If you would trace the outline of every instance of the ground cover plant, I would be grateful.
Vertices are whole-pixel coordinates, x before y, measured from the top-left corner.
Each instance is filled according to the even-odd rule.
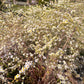
[[[10,8],[4,12],[0,11],[0,83],[17,84],[66,84],[83,84],[84,82],[84,70],[83,72],[84,66],[84,17],[84,4],[82,3],[71,3],[67,4],[55,4],[51,5],[49,4],[46,6],[38,6],[40,5],[26,7],[25,5],[23,8],[19,9]]]

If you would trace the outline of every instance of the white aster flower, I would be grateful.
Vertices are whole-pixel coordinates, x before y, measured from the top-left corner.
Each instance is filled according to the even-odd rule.
[[[20,77],[20,74],[18,74],[14,77],[14,81],[15,80]]]
[[[0,67],[0,72],[3,73],[4,71],[1,65]]]
[[[44,57],[43,55],[43,59],[46,59],[45,55]]]
[[[35,59],[35,62],[38,62],[39,59]]]
[[[25,73],[25,68],[23,66],[22,69],[18,72],[21,73]]]
[[[32,64],[32,61],[28,61],[30,62],[26,62],[24,66],[25,70],[29,68]]]

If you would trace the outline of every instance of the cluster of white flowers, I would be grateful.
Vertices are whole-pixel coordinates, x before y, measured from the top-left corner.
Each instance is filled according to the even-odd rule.
[[[32,61],[26,61],[24,67],[22,67],[22,69],[18,72],[20,73],[14,76],[14,80],[17,80],[19,77],[20,79],[20,77],[22,73],[25,74],[25,71],[29,69],[32,64]]]
[[[19,72],[21,75],[21,73],[25,73],[25,71],[29,69],[32,64],[32,61],[29,61],[25,62],[24,68],[23,66],[22,68]]]

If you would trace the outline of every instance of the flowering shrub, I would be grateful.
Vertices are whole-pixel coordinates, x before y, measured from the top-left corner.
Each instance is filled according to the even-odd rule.
[[[84,33],[83,28],[84,24],[80,25],[78,21],[74,18],[76,15],[74,11],[75,9],[74,5],[72,11],[72,4],[68,5],[62,5],[64,4],[60,5],[52,5],[49,7],[43,6],[45,7],[40,7],[39,5],[33,6],[29,6],[28,10],[25,6],[23,9],[18,10],[14,10],[4,13],[5,12],[1,12],[0,17],[0,74],[1,74],[0,78],[2,81],[3,82],[8,82],[16,84],[22,84],[20,83],[29,84],[36,84],[40,82],[41,83],[46,83],[46,84],[50,81],[44,81],[50,79],[48,78],[46,80],[46,73],[49,74],[48,76],[51,74],[52,70],[57,70],[60,72],[52,72],[56,74],[53,75],[54,78],[54,81],[52,79],[50,80],[54,82],[57,83],[56,81],[61,82],[59,81],[63,82],[67,80],[69,80],[69,82],[73,82],[69,79],[68,75],[66,79],[62,76],[61,75],[63,70],[70,70],[72,71],[77,68],[77,65],[75,65],[75,58],[80,55],[79,48],[84,48],[83,44],[84,42],[83,38],[82,40],[80,39],[84,36],[83,31]],[[81,21],[83,21],[84,17],[84,15],[82,19]],[[81,4],[79,4],[75,7],[77,7]],[[75,15],[74,17],[72,16]]]

